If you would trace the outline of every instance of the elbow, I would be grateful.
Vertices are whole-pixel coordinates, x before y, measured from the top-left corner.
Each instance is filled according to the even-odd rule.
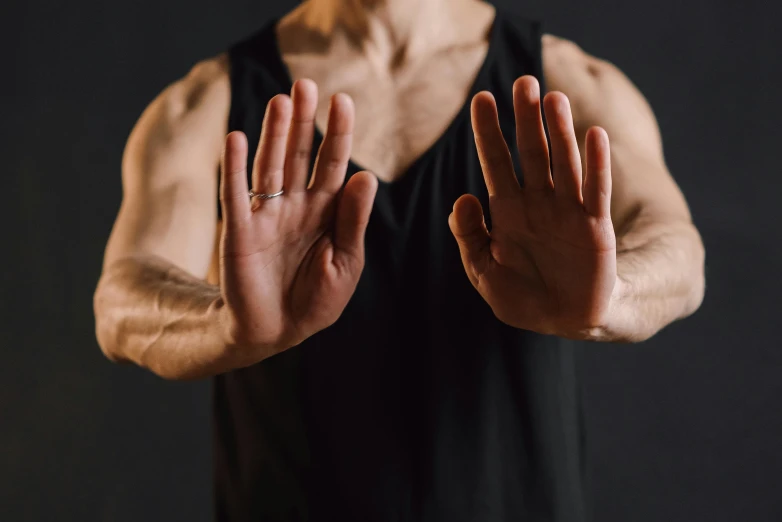
[[[95,334],[98,345],[101,351],[106,358],[112,362],[117,363],[123,362],[119,354],[118,337],[116,334],[117,328],[116,321],[112,320],[110,310],[110,303],[106,296],[106,277],[101,277],[93,296],[93,307],[95,323]]]
[[[705,275],[701,272],[695,279],[692,285],[689,303],[686,312],[686,316],[694,314],[701,306],[705,297]]]
[[[685,311],[685,316],[693,315],[699,309],[705,298],[706,280],[705,251],[701,236],[696,232],[697,239],[693,261],[692,275],[689,279],[690,283],[689,288],[689,298],[687,302],[687,307]]]

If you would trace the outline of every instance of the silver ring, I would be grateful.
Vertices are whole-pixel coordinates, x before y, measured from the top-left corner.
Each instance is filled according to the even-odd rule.
[[[256,197],[260,199],[265,200],[280,196],[284,193],[284,189],[272,194],[258,193],[256,193],[251,190],[248,194],[251,199]]]

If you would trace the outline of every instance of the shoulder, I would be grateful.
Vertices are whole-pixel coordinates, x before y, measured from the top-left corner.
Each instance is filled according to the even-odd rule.
[[[227,120],[230,107],[230,82],[227,56],[222,54],[197,63],[182,77],[166,86],[146,108],[139,118],[129,136],[123,157],[123,170],[128,172],[190,158],[188,161],[216,161],[219,157],[222,140],[227,132]]]
[[[178,121],[194,113],[209,112],[222,108],[227,108],[230,96],[230,77],[228,54],[224,53],[217,56],[203,60],[193,65],[187,74],[167,87],[160,95],[156,101],[160,101],[164,106],[167,118],[173,121]]]
[[[229,110],[230,98],[229,62],[225,53],[199,62],[192,66],[187,74],[165,87],[149,105],[140,118],[137,127],[160,126],[173,129],[183,127],[200,120],[218,117]]]
[[[658,142],[655,117],[646,99],[641,92],[621,69],[609,61],[586,52],[581,46],[571,40],[544,33],[542,40],[543,73],[547,90],[563,92],[570,101],[575,126],[583,130],[592,125],[599,125],[609,130],[643,130],[644,138],[652,138],[654,142]],[[625,137],[627,132],[616,133],[616,138]]]
[[[587,52],[579,45],[573,41],[546,33],[542,35],[542,55],[544,76],[549,89],[560,91],[573,90],[577,85],[582,90],[609,86],[610,83],[620,81],[624,78],[624,74],[613,64],[607,60],[595,56]]]

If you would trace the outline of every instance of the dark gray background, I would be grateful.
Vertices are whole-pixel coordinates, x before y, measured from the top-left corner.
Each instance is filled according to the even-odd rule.
[[[208,521],[211,511],[209,383],[171,384],[135,368],[113,366],[102,358],[93,336],[92,295],[99,273],[103,248],[120,201],[120,158],[127,135],[140,112],[166,84],[183,75],[195,61],[216,53],[294,4],[278,1],[271,10],[260,1],[138,0],[131,2],[60,2],[51,0],[1,5],[3,60],[0,64],[0,144],[4,166],[0,198],[4,221],[0,347],[0,520]],[[722,2],[668,0],[642,3],[613,0],[536,0],[515,8],[545,20],[549,32],[575,40],[589,52],[617,63],[644,92],[659,117],[668,164],[684,191],[706,243],[708,287],[705,302],[697,314],[640,345],[585,345],[583,350],[597,522],[782,521],[782,343],[777,335],[782,253],[779,224],[781,105],[779,100],[782,3]]]

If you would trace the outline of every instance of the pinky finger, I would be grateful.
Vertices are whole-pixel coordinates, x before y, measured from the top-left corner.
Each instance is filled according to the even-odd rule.
[[[610,149],[609,141],[606,131],[599,127],[593,127],[588,130],[586,137],[586,163],[587,171],[582,193],[585,208],[588,214],[597,217],[610,217],[610,209],[612,185]]]
[[[240,131],[230,132],[226,138],[221,163],[222,174],[221,179],[220,196],[223,217],[228,227],[240,226],[248,220],[251,214],[250,200],[248,195],[247,164],[247,155],[248,145],[246,136]]]

